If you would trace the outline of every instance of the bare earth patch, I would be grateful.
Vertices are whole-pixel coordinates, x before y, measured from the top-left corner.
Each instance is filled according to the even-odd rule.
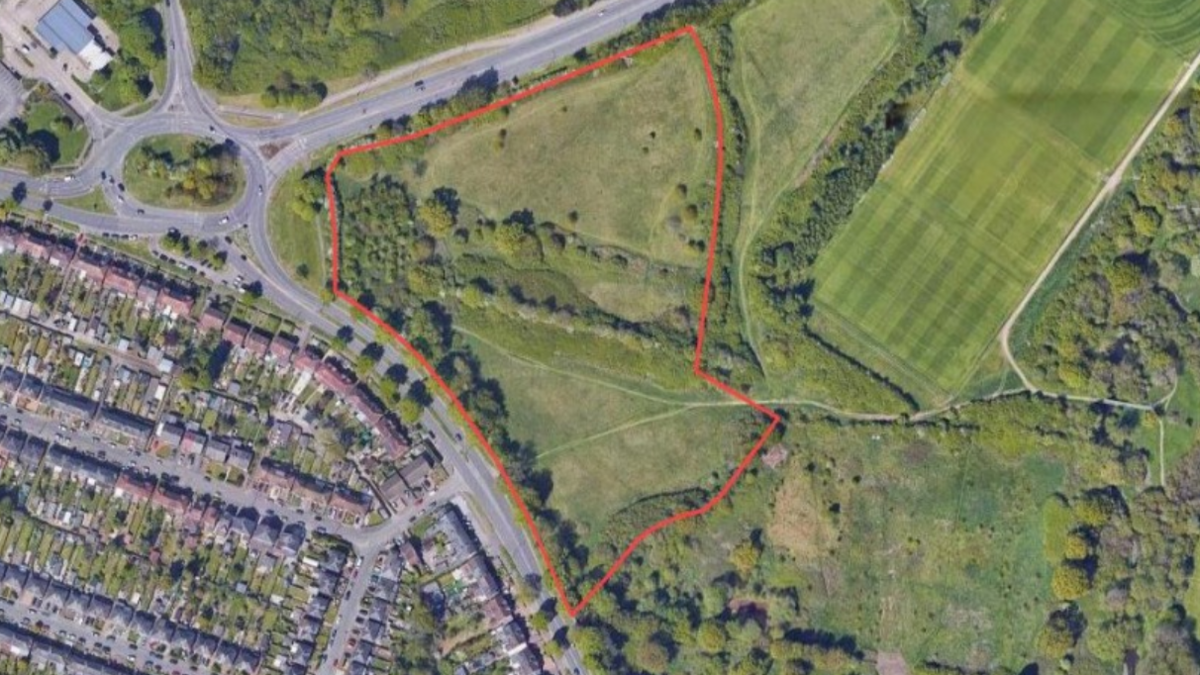
[[[809,477],[806,473],[791,472],[776,494],[773,516],[766,532],[772,543],[789,551],[798,561],[813,562],[825,553],[836,538],[836,529],[814,495]]]
[[[876,668],[879,675],[908,675],[909,670],[903,656],[898,652],[879,652],[876,656]]]

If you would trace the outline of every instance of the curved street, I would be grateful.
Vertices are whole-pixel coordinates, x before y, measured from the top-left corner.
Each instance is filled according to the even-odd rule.
[[[51,214],[91,234],[159,236],[172,229],[208,238],[244,229],[251,248],[247,251],[231,251],[229,266],[249,282],[260,282],[265,297],[294,319],[330,334],[347,325],[356,331],[355,350],[376,339],[370,327],[354,320],[344,305],[327,305],[294,281],[272,251],[267,229],[270,201],[281,177],[321,148],[366,134],[386,120],[418,112],[423,106],[454,95],[468,78],[494,69],[501,80],[511,80],[545,68],[587,46],[617,34],[638,23],[645,14],[668,4],[670,0],[610,0],[564,18],[548,18],[519,30],[400,67],[376,79],[387,83],[302,114],[269,116],[286,120],[272,127],[243,127],[223,117],[215,100],[197,86],[192,78],[193,50],[180,0],[173,0],[164,7],[167,77],[151,109],[127,118],[96,106],[69,77],[52,83],[86,123],[92,142],[87,156],[69,179],[61,174],[34,178],[13,169],[0,169],[0,192],[7,194],[19,183],[25,183],[29,201],[52,201]],[[143,204],[119,189],[125,157],[142,139],[179,132],[234,145],[246,174],[246,188],[240,200],[225,211],[197,212],[161,208]],[[466,433],[440,400],[423,419],[433,443],[456,475],[455,486],[493,527],[479,534],[487,544],[506,549],[519,577],[540,580],[543,564],[486,458],[464,446]],[[346,536],[364,557],[372,556],[406,526],[408,513],[388,520],[388,526]],[[113,214],[96,213],[58,204],[58,200],[85,195],[99,187]],[[20,84],[0,67],[0,112],[7,120],[14,110]],[[327,651],[319,672],[331,672],[350,631],[340,629]],[[560,659],[568,672],[583,673],[578,654],[572,648]],[[337,623],[346,627],[354,617],[355,602],[346,602]],[[395,345],[387,344],[384,363],[406,361]],[[369,575],[361,575],[351,597],[361,599]],[[412,85],[418,71],[425,82],[420,89]],[[565,628],[561,619],[554,620],[552,630]]]

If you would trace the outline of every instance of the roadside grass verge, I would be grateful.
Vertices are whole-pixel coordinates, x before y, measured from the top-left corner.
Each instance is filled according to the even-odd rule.
[[[330,274],[328,265],[329,233],[328,215],[323,211],[313,209],[309,206],[311,202],[301,196],[306,189],[302,183],[304,171],[300,168],[292,168],[278,183],[272,195],[268,213],[268,235],[272,250],[277,258],[294,280],[309,291],[319,295],[326,287]]]
[[[31,137],[39,138],[39,143],[48,149],[52,165],[71,165],[77,162],[88,141],[88,132],[83,123],[71,112],[56,101],[48,98],[31,98],[23,118],[28,127],[28,132]],[[69,130],[58,122],[64,118],[71,121]]]
[[[76,208],[97,213],[111,215],[115,213],[104,197],[102,188],[96,187],[85,195],[57,200],[56,203],[64,206]]]

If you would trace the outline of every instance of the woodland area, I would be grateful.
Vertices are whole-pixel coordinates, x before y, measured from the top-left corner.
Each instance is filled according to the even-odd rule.
[[[1200,373],[1200,207],[1200,96],[1194,88],[1187,94],[1141,154],[1134,172],[1136,176],[1105,208],[1071,252],[1071,258],[1037,300],[1042,311],[1025,319],[1019,357],[1045,382],[1072,391],[1148,403],[1168,395],[1181,373]]]

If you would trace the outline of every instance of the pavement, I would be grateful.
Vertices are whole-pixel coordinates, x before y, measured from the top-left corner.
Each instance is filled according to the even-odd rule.
[[[404,66],[313,111],[292,116],[276,126],[246,127],[221,116],[221,106],[193,82],[194,53],[180,0],[172,0],[165,10],[168,76],[150,110],[128,118],[106,111],[89,99],[39,48],[31,50],[30,61],[70,103],[84,120],[93,141],[91,151],[70,179],[53,175],[35,178],[13,170],[0,168],[0,194],[23,182],[32,200],[56,200],[83,195],[100,186],[114,214],[100,214],[53,204],[50,214],[91,234],[110,233],[158,236],[171,229],[206,238],[245,228],[251,246],[247,260],[231,253],[230,270],[262,284],[265,297],[295,320],[331,334],[343,325],[353,327],[356,337],[352,350],[374,341],[374,327],[355,321],[344,304],[325,305],[291,278],[271,249],[267,228],[269,203],[281,175],[309,160],[310,153],[337,142],[345,142],[375,130],[382,121],[418,112],[423,106],[454,95],[468,78],[492,70],[504,81],[535,72],[638,23],[645,14],[669,4],[671,0],[610,0],[563,18],[548,18],[527,27]],[[247,174],[247,188],[241,200],[222,212],[193,212],[160,208],[140,203],[120,189],[124,158],[133,147],[149,136],[182,132],[235,146]],[[448,496],[470,495],[468,502],[490,526],[484,528],[508,554],[518,574],[528,580],[540,580],[544,566],[488,460],[463,442],[464,433],[443,403],[438,400],[423,420],[433,443],[461,485],[443,487]],[[186,467],[149,456],[126,456],[109,446],[107,453],[171,475],[198,492],[214,492],[231,503],[279,508],[252,491],[211,483]],[[363,554],[380,550],[415,512],[406,508],[379,528],[358,530],[327,522],[318,525],[311,514],[287,513],[280,514],[344,537]],[[15,50],[25,43],[10,17],[0,17],[0,37],[4,37],[4,60],[20,69],[30,69]],[[569,649],[562,660],[571,672],[584,672],[577,653]],[[409,362],[395,345],[387,344],[384,363]],[[419,89],[409,81],[418,70],[425,83]],[[351,589],[351,600],[361,597],[358,581]],[[331,647],[345,644],[344,628]],[[8,87],[0,74],[0,96]],[[279,150],[268,158],[264,146]],[[330,672],[329,657],[320,672]]]
[[[24,97],[24,91],[19,79],[0,63],[0,126],[4,125],[19,113]]]

